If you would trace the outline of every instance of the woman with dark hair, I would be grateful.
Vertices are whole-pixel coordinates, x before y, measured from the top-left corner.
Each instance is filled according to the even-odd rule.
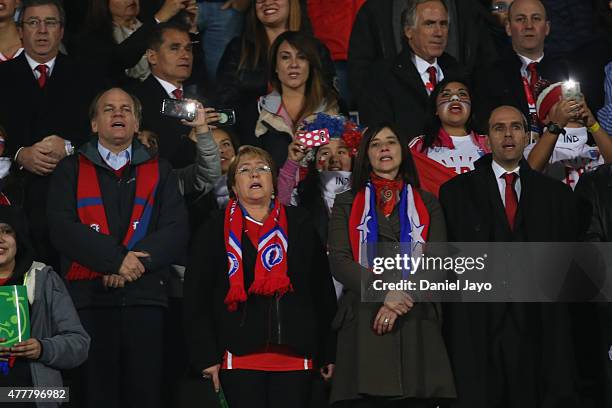
[[[287,147],[292,142],[295,131],[310,117],[320,112],[334,114],[338,113],[337,92],[325,82],[320,58],[317,52],[317,41],[309,35],[294,31],[286,31],[278,36],[270,48],[269,78],[273,91],[259,100],[259,107],[260,113],[255,130],[255,135],[260,139],[262,147],[269,152],[277,165],[284,163],[287,157]]]
[[[441,208],[433,195],[419,189],[418,176],[405,137],[389,126],[375,126],[368,129],[363,136],[353,171],[352,189],[336,197],[329,228],[328,248],[332,273],[344,286],[345,292],[339,303],[335,325],[338,329],[338,349],[331,399],[339,407],[435,407],[440,400],[455,397],[454,381],[441,332],[441,309],[438,303],[416,303],[403,291],[388,291],[381,303],[361,302],[362,288],[362,277],[371,275],[369,254],[364,253],[362,244],[401,243],[411,247],[431,241],[445,241],[446,237],[444,217]]]
[[[275,196],[276,184],[276,168],[268,153],[254,146],[242,146],[227,172],[231,198],[224,213],[217,213],[199,232],[194,241],[191,261],[185,276],[185,310],[188,321],[186,332],[191,365],[198,377],[211,380],[217,392],[222,386],[230,408],[309,407],[313,370],[318,367],[325,367],[332,374],[335,349],[335,340],[331,330],[331,322],[336,310],[334,292],[324,247],[318,238],[307,213],[301,209],[283,206]]]
[[[307,14],[299,0],[255,0],[247,13],[243,36],[234,38],[226,48],[217,70],[217,91],[219,106],[234,109],[237,113],[238,120],[236,128],[241,144],[259,145],[259,140],[253,135],[258,116],[257,103],[258,98],[270,92],[268,63],[269,51],[277,36],[286,31],[301,31],[311,34]],[[328,50],[323,44],[316,40],[317,53],[322,61],[325,81],[332,87],[335,74],[335,69]]]
[[[436,87],[430,96],[428,110],[428,121],[424,135],[414,138],[410,143],[411,151],[423,154],[442,165],[451,169],[458,174],[474,169],[474,162],[490,150],[486,144],[486,137],[480,135],[473,130],[472,125],[474,121],[469,87],[466,80],[458,78],[444,78]]]
[[[198,8],[195,0],[166,0],[154,16],[140,21],[137,17],[140,11],[139,0],[91,0],[85,22],[82,29],[82,34],[75,39],[74,54],[79,58],[96,64],[101,70],[114,84],[123,85],[131,80],[144,81],[151,72],[145,54],[149,38],[158,23],[166,22],[181,12],[191,17],[192,24],[195,28],[195,18]]]

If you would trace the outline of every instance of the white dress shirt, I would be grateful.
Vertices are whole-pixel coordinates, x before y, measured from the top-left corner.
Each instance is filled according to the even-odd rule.
[[[120,169],[130,162],[131,156],[132,147],[131,145],[126,149],[116,154],[112,152],[103,146],[98,142],[98,150],[102,158],[108,166],[115,170],[119,170]]]
[[[40,79],[41,73],[35,68],[42,64],[33,59],[26,53],[24,53],[24,54],[36,80]],[[43,64],[47,66],[48,69],[47,74],[48,79],[52,74],[52,70],[53,71],[56,59],[56,57],[55,57]]]
[[[530,58],[517,54],[521,60],[522,64],[520,72],[522,77],[527,78],[530,80],[530,74],[527,68],[527,66],[531,63],[540,63],[544,56],[544,55],[541,56],[535,60],[531,60]]]
[[[172,92],[177,89],[183,90],[182,86],[178,88],[172,84],[154,75],[155,79],[160,83],[170,98],[175,99],[176,99],[175,95]]]
[[[521,191],[521,182],[519,170],[519,167],[517,167],[511,171],[507,171],[502,167],[494,160],[492,162],[492,169],[497,182],[498,187],[502,202],[505,208],[505,194],[506,182],[504,177],[503,179],[503,175],[507,173],[515,173],[518,177],[515,182],[514,186],[517,196],[517,201],[520,201]]]
[[[433,64],[431,64],[415,54],[413,54],[413,61],[426,89],[427,89],[429,94],[431,91],[427,88],[427,84],[431,81],[429,81],[429,74],[428,69],[431,65],[436,68],[436,79],[439,84],[444,78],[443,72],[437,61],[437,57],[434,61]]]

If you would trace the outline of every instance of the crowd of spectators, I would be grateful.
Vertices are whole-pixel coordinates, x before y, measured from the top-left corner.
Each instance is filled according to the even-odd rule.
[[[370,247],[385,242],[413,247],[430,242],[609,242],[612,217],[612,0],[13,0],[0,0],[0,285],[26,286],[32,337],[6,347],[0,334],[0,387],[70,387],[72,407],[294,407],[535,408],[612,406],[612,308],[606,303],[445,303],[418,301],[404,291],[388,291],[380,303],[361,299],[372,269]],[[58,403],[24,403],[20,407],[52,407]]]

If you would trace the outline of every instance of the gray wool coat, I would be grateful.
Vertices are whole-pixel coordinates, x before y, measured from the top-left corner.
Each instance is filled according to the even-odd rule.
[[[392,332],[379,336],[372,331],[373,321],[382,304],[361,302],[361,275],[364,268],[353,260],[348,231],[349,219],[354,197],[351,190],[336,196],[329,226],[328,246],[332,275],[345,286],[345,292],[339,302],[337,315],[333,323],[338,332],[336,367],[332,383],[331,402],[356,399],[363,395],[386,397],[390,399],[413,398],[452,398],[456,396],[453,376],[441,332],[442,316],[440,304],[432,303],[416,303],[412,310],[398,319]],[[445,241],[446,229],[442,211],[436,198],[427,192],[419,191],[430,215],[430,223],[427,241]],[[399,242],[400,228],[397,205],[388,220],[378,209],[379,242]]]
[[[42,352],[38,360],[29,362],[34,387],[63,387],[62,379],[60,371],[77,367],[87,359],[90,342],[90,338],[82,326],[70,296],[61,278],[55,273],[51,267],[35,261],[29,270],[25,285],[28,293],[28,299],[31,305],[30,314],[31,337],[39,340],[42,346]],[[37,408],[51,408],[60,407],[58,402],[36,402]]]

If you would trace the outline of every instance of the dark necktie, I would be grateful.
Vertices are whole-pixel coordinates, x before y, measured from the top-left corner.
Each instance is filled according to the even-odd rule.
[[[538,78],[537,67],[538,63],[537,62],[533,62],[529,64],[528,63],[527,69],[529,73],[530,82],[529,82],[532,93],[536,92],[535,91],[535,85],[537,84],[539,77]]]
[[[172,94],[176,97],[175,98],[179,100],[183,98],[183,92],[182,90],[177,88],[173,92],[172,90]]]
[[[505,209],[507,220],[511,230],[514,230],[514,226],[518,205],[518,199],[516,191],[514,186],[518,176],[516,173],[507,173],[502,176],[505,180]]]
[[[430,66],[427,70],[429,74],[429,81],[432,87],[432,90],[436,87],[437,83],[437,71],[435,67],[434,66]]]
[[[41,64],[37,66],[34,69],[40,73],[40,75],[38,79],[39,86],[40,88],[44,88],[48,78],[48,68],[45,64]]]

